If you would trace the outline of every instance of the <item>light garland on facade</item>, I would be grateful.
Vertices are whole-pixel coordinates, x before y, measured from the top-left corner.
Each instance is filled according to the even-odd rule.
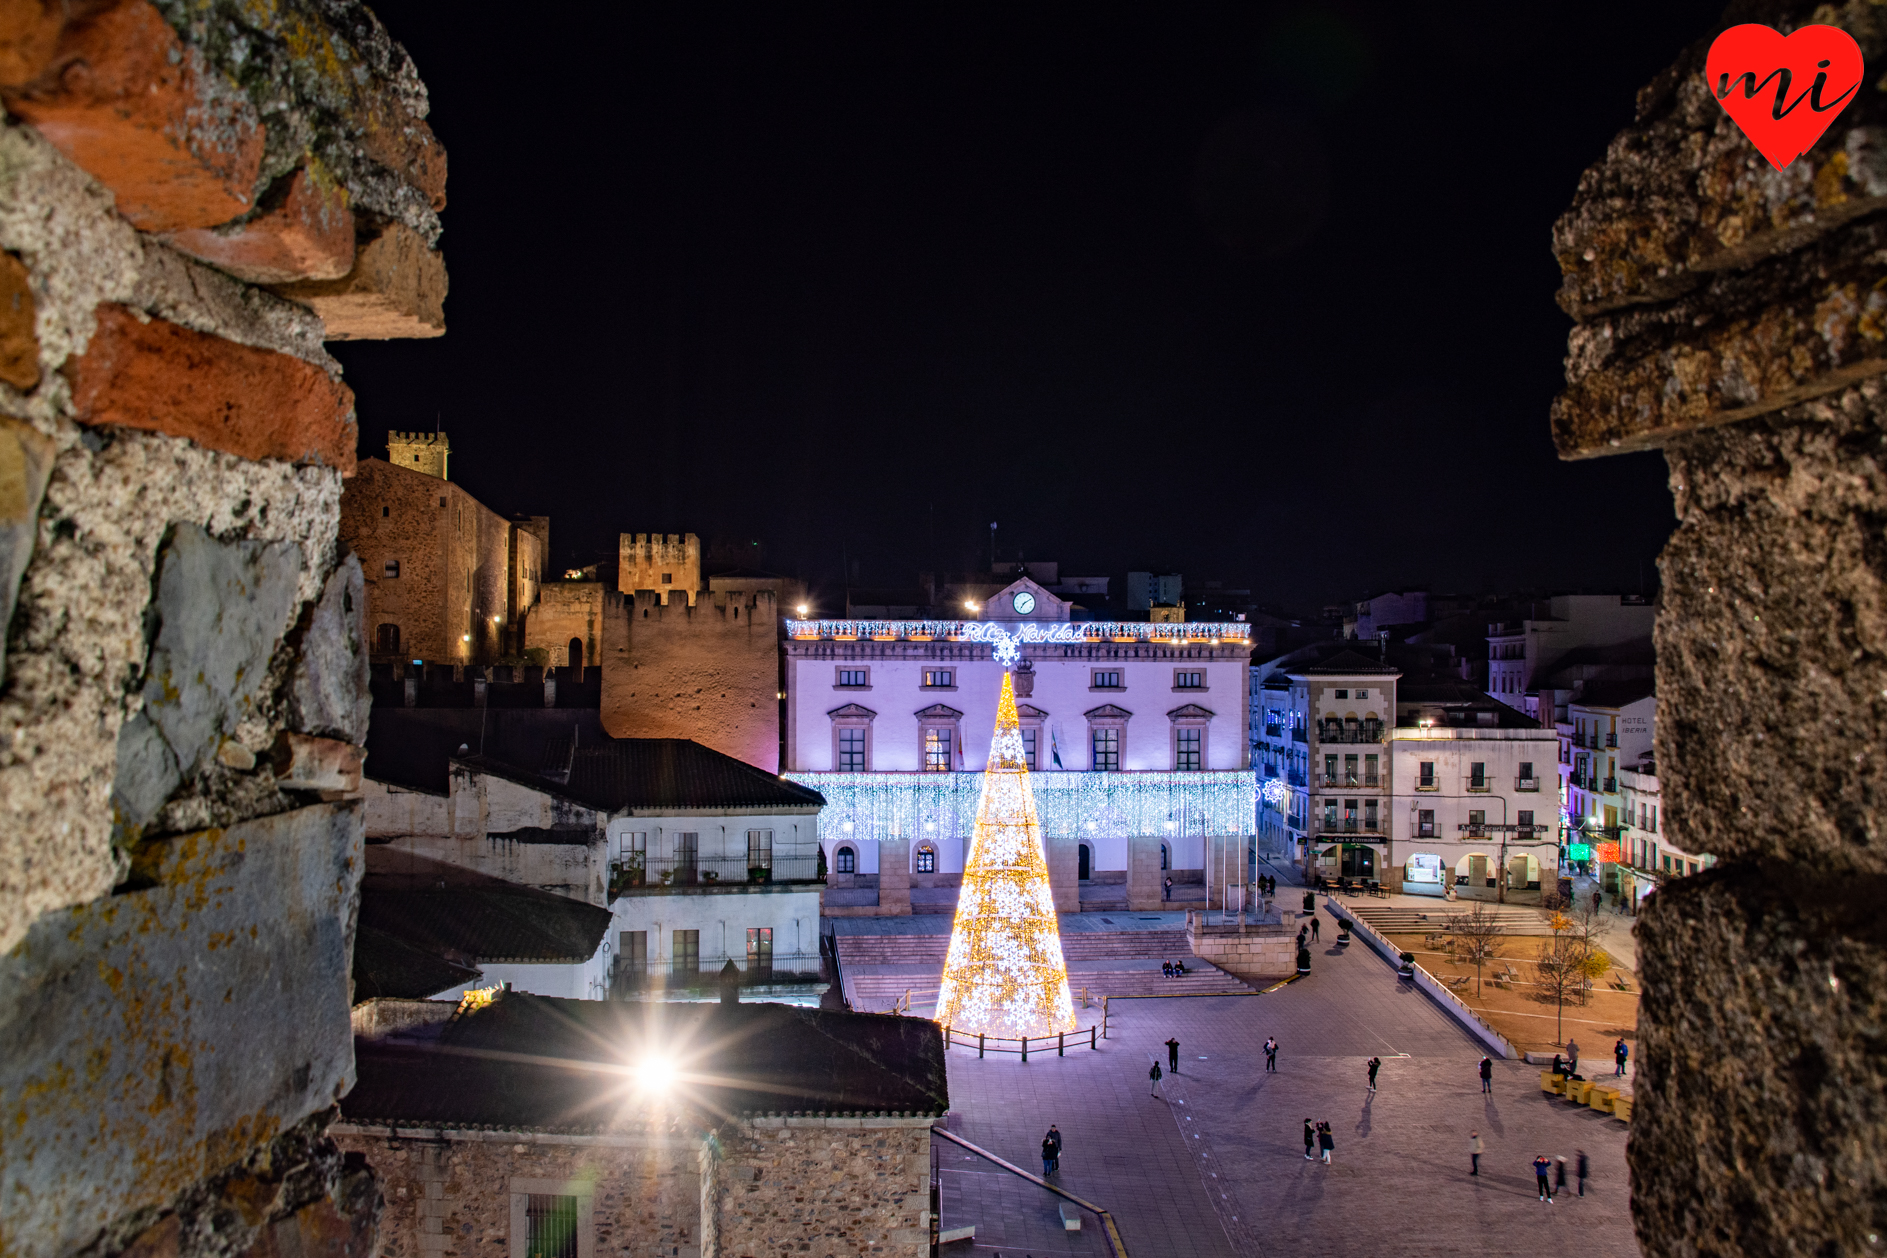
[[[1046,1036],[1076,1027],[1039,821],[1031,788],[1010,674],[1005,670],[993,740],[961,886],[937,1006],[936,1021],[969,1032],[1013,1038]]]
[[[1164,837],[1176,835],[1253,836],[1256,832],[1257,785],[1251,773],[1243,771],[1041,771],[1028,775],[1042,835],[1051,840],[1108,837]],[[963,772],[838,773],[830,772],[788,772],[785,779],[821,792],[827,802],[818,822],[826,838],[897,839],[960,837],[969,834],[984,790],[985,773]]]
[[[789,637],[798,640],[946,641],[1000,644],[1050,644],[1077,645],[1124,641],[1169,645],[1211,645],[1223,640],[1242,644],[1250,639],[1251,624],[1236,622],[1018,622],[1008,625],[984,621],[788,619],[785,623]]]

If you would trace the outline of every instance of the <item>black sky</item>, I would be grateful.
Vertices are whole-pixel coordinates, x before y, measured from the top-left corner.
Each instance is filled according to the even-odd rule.
[[[401,0],[374,6],[420,67],[451,167],[443,246],[453,282],[443,340],[338,346],[359,401],[363,454],[383,455],[388,428],[448,428],[455,478],[497,511],[550,514],[557,566],[611,555],[619,531],[695,532],[724,545],[758,542],[758,565],[832,582],[850,558],[864,583],[908,583],[919,567],[960,568],[986,555],[992,519],[1004,557],[1060,558],[1064,571],[1114,573],[1149,567],[1246,585],[1293,608],[1418,583],[1445,590],[1636,588],[1674,524],[1659,455],[1560,464],[1546,427],[1566,341],[1548,230],[1652,76],[1713,26],[1717,3],[1325,6],[603,5],[544,10]]]

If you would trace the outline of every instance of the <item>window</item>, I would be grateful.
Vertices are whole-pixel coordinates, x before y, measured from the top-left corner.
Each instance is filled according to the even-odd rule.
[[[915,872],[927,874],[936,872],[936,851],[934,847],[928,844],[922,844],[917,850],[915,856]]]
[[[1364,756],[1364,786],[1376,786],[1380,784],[1379,767],[1380,761],[1378,755],[1370,754]]]
[[[771,869],[771,853],[773,832],[769,829],[751,829],[746,832],[747,836],[747,864],[749,869]]]
[[[1530,810],[1518,810],[1517,815],[1517,824],[1523,832],[1530,831],[1533,827],[1534,812]]]
[[[1343,785],[1355,787],[1359,783],[1358,766],[1360,757],[1356,754],[1345,754],[1344,759],[1344,774]]]
[[[842,772],[866,772],[866,729],[862,727],[840,727],[837,732],[838,740],[838,770]]]
[[[1375,833],[1379,831],[1379,801],[1373,798],[1364,801],[1364,828],[1366,832]]]
[[[1120,767],[1120,729],[1111,727],[1099,727],[1092,730],[1092,768],[1096,771],[1118,771]]]
[[[1353,832],[1357,829],[1358,819],[1358,801],[1354,799],[1345,799],[1344,804],[1344,830]]]
[[[1346,689],[1336,689],[1333,693],[1334,698],[1340,700],[1347,700],[1349,697],[1349,691]]]
[[[1435,762],[1419,762],[1418,789],[1431,790],[1436,789]]]
[[[1324,757],[1324,784],[1330,786],[1336,785],[1338,781],[1338,756],[1333,753],[1326,753]]]
[[[840,846],[835,853],[835,868],[837,873],[847,875],[853,874],[856,869],[856,854],[853,848],[846,846]]]
[[[839,668],[837,672],[836,686],[843,687],[864,688],[869,686],[869,670],[864,668]]]
[[[922,685],[926,688],[952,688],[954,684],[954,670],[924,670]]]
[[[1658,828],[1657,823],[1658,819],[1656,806],[1652,806],[1650,810],[1650,824],[1648,828],[1650,832],[1656,833]]]
[[[1418,814],[1417,829],[1417,837],[1435,837],[1434,810],[1420,810]]]
[[[1359,689],[1355,691],[1355,698],[1358,700],[1366,700],[1369,695],[1368,689]]]
[[[699,929],[691,930],[673,930],[671,936],[671,973],[677,976],[692,978],[699,973]]]
[[[397,579],[400,575],[400,561],[396,560],[390,560],[385,562],[383,569],[383,574],[386,579]]]
[[[377,627],[375,650],[380,653],[397,654],[400,649],[400,630],[398,624],[384,623]]]
[[[1336,799],[1325,799],[1324,804],[1324,816],[1323,825],[1325,830],[1333,831],[1338,828],[1337,813],[1338,805]]]
[[[773,953],[773,928],[749,928],[746,932],[746,970],[749,975],[769,975],[772,969]]]
[[[619,931],[618,957],[615,963],[622,982],[632,983],[640,981],[646,975],[648,958],[648,931]]]
[[[924,730],[924,770],[932,772],[949,772],[952,767],[952,731],[949,727],[927,726]]]
[[[528,1258],[578,1258],[577,1197],[534,1193],[527,1195],[525,1211],[526,1226],[525,1251]]]
[[[1697,862],[1692,861],[1687,863],[1688,865],[1688,873],[1694,875],[1699,872],[1699,867]]]
[[[1667,872],[1671,871],[1672,867],[1672,858],[1667,854],[1662,855],[1662,868]]]
[[[693,885],[697,880],[698,832],[675,832],[672,837],[673,885]]]
[[[1118,671],[1095,671],[1092,675],[1092,689],[1122,689],[1122,673]]]
[[[1204,679],[1205,675],[1203,671],[1177,671],[1175,675],[1175,680],[1174,684],[1176,689],[1203,689],[1205,685]]]
[[[623,863],[639,863],[646,858],[647,842],[647,831],[623,831],[618,833],[616,859]]]
[[[390,518],[390,507],[386,506],[383,506],[382,513],[383,518]]]
[[[1485,762],[1473,762],[1470,767],[1469,784],[1469,791],[1486,791],[1488,787]]]
[[[1179,771],[1198,771],[1202,769],[1202,750],[1203,730],[1196,728],[1178,728],[1176,732],[1177,745],[1175,769]]]
[[[1485,829],[1485,810],[1470,810],[1468,814],[1468,827],[1471,835],[1482,835]]]
[[[665,585],[672,584],[673,577],[671,573],[663,573],[661,576],[661,583]]]
[[[1023,727],[1021,732],[1025,753],[1025,761],[1029,771],[1035,771],[1037,767],[1037,749],[1039,730],[1034,727]]]

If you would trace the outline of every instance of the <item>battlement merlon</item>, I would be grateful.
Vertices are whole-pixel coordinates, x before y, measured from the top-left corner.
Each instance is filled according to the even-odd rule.
[[[430,432],[389,431],[387,444],[388,462],[395,466],[433,476],[443,480],[448,479],[448,461],[451,448],[448,435],[442,431]]]

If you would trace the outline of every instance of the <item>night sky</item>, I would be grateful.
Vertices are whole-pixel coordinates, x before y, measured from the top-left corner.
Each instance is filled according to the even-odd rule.
[[[1566,340],[1548,231],[1651,77],[1713,26],[1720,4],[990,6],[633,4],[542,10],[401,0],[374,8],[418,62],[451,168],[443,247],[453,283],[443,340],[335,346],[358,397],[363,453],[382,456],[388,428],[447,428],[454,477],[496,511],[550,514],[556,567],[613,556],[619,531],[696,532],[723,554],[822,584],[832,605],[847,564],[861,585],[911,584],[918,569],[985,566],[993,520],[1001,558],[1060,559],[1064,572],[1174,571],[1244,587],[1293,611],[1413,584],[1455,591],[1639,589],[1674,522],[1659,454],[1561,464],[1547,432]]]

